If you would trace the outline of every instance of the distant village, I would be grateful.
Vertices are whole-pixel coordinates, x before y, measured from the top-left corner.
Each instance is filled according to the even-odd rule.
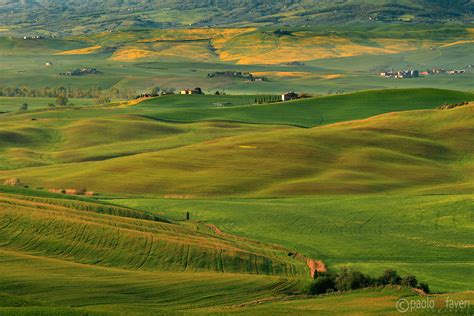
[[[414,78],[425,76],[435,75],[442,74],[456,75],[461,74],[465,74],[467,70],[463,69],[457,69],[459,70],[454,69],[450,70],[440,69],[428,69],[424,71],[415,70],[416,69],[395,71],[393,70],[380,72],[380,77],[389,78],[401,79]]]

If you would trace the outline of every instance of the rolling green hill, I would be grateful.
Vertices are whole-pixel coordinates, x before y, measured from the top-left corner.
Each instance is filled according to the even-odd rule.
[[[473,278],[469,272],[473,267],[472,261],[473,255],[471,238],[472,226],[470,220],[474,196],[470,194],[461,194],[419,195],[411,194],[387,194],[323,195],[291,198],[223,199],[174,199],[132,198],[111,200],[115,203],[153,212],[171,218],[180,218],[186,210],[190,211],[193,218],[214,223],[225,232],[232,232],[244,237],[282,245],[326,262],[330,269],[343,266],[352,266],[371,275],[380,275],[386,268],[393,268],[404,274],[412,274],[429,283],[431,289],[436,292],[464,291],[472,289]]]
[[[70,200],[50,199],[3,194],[1,198],[2,208],[2,229],[0,238],[4,244],[4,250],[16,251],[21,249],[21,252],[99,266],[156,271],[220,272],[280,275],[289,277],[309,275],[305,268],[306,263],[289,258],[284,249],[270,247],[261,252],[262,245],[230,236],[216,236],[210,228],[204,225],[179,225],[157,221],[149,221],[154,217],[147,215],[138,215],[136,211]]]
[[[137,211],[99,202],[72,199],[59,196],[41,197],[42,192],[19,190],[16,195],[11,189],[0,187],[0,198],[0,241],[2,245],[0,252],[0,298],[0,313],[42,312],[48,313],[85,313],[89,307],[99,312],[138,312],[185,309],[213,306],[224,306],[267,297],[279,297],[297,290],[309,275],[305,260],[289,257],[284,248],[222,233],[201,222],[163,222]]]
[[[310,299],[298,296],[310,278],[306,257],[323,260],[332,271],[348,265],[374,276],[391,267],[405,275],[412,274],[429,283],[432,290],[470,300],[472,259],[470,212],[472,207],[473,131],[474,108],[472,104],[445,110],[432,109],[441,103],[463,101],[472,97],[468,93],[440,90],[391,90],[365,92],[266,105],[248,105],[256,96],[175,96],[153,99],[134,105],[127,104],[87,107],[64,107],[7,113],[1,116],[0,143],[1,179],[18,176],[26,185],[44,189],[36,190],[0,186],[0,272],[0,314],[39,313],[51,314],[110,313],[130,314],[195,312],[204,314],[297,312],[299,308],[330,313],[352,313],[356,312],[391,313],[399,297],[416,297],[407,289],[377,289]],[[85,188],[101,194],[90,198],[48,193],[48,188]],[[193,122],[166,121],[164,116],[183,112],[207,114]],[[312,126],[318,117],[311,117],[317,108],[332,120],[311,128],[292,126],[298,121]],[[232,112],[234,116],[211,117],[213,111]],[[298,107],[304,109],[304,115],[289,116]],[[192,221],[183,221],[189,211]]]
[[[412,314],[473,314],[474,298],[473,254],[474,166],[474,0],[192,0],[0,0],[0,315],[231,315],[395,315],[401,301],[416,307]],[[402,79],[380,74],[387,71],[419,71],[420,75]],[[294,90],[302,98],[281,103],[280,94]],[[419,310],[416,303],[433,299],[435,309]],[[179,90],[195,88],[205,92],[199,95],[181,95]],[[449,309],[450,300],[459,307]]]
[[[48,188],[85,187],[94,191],[127,194],[214,196],[239,195],[278,196],[319,194],[324,193],[360,193],[389,191],[446,192],[467,192],[472,189],[472,182],[468,175],[472,167],[472,105],[449,110],[432,110],[408,112],[395,112],[367,119],[306,129],[271,126],[208,122],[175,125],[151,119],[138,107],[131,106],[126,108],[94,109],[49,111],[6,117],[11,126],[3,131],[5,138],[3,159],[9,163],[9,170],[0,171],[2,177],[18,176],[28,184]],[[91,115],[97,116],[104,113],[114,114],[108,119],[91,119]],[[139,111],[132,115],[122,115],[121,111]],[[127,178],[127,186],[116,179]],[[336,96],[336,101],[349,96]],[[361,114],[352,108],[350,113]]]
[[[216,107],[210,100],[199,97],[193,103],[198,102],[203,105],[195,108],[190,106],[184,107],[174,106],[185,99],[181,97],[147,100],[138,106],[149,109],[153,107],[161,111],[150,116],[160,119],[181,122],[189,122],[207,120],[224,120],[242,122],[277,124],[285,124],[308,127],[365,118],[389,112],[402,111],[417,109],[431,109],[444,103],[474,100],[474,94],[461,92],[431,89],[398,89],[396,90],[386,90],[359,92],[345,95],[314,98],[305,99],[282,103],[274,103],[259,105],[230,106],[222,108]]]
[[[340,222],[345,204],[330,197],[317,200],[248,200],[244,201],[114,200],[154,211],[156,207],[175,219],[171,222],[164,222],[134,209],[84,198],[63,196],[38,191],[0,186],[0,243],[0,312],[4,315],[34,314],[63,315],[138,315],[150,313],[180,314],[187,311],[199,314],[259,313],[294,313],[303,308],[309,314],[316,311],[328,313],[392,313],[399,298],[420,299],[417,294],[406,288],[379,288],[314,298],[298,296],[309,277],[305,261],[288,255],[287,248],[274,244],[275,240],[304,249],[339,258],[332,263],[346,264],[351,255],[358,254],[363,260],[351,264],[374,273],[390,265],[420,275],[438,290],[461,291],[470,284],[468,264],[462,261],[461,253],[469,258],[468,248],[458,247],[466,240],[462,233],[468,233],[469,225],[457,225],[457,234],[448,233],[452,215],[456,222],[468,214],[468,209],[460,209],[466,198],[460,196],[453,200],[434,196],[409,198],[402,207],[393,200],[396,211],[411,217],[422,211],[428,216],[413,229],[400,221],[397,226],[388,214],[377,211],[378,201],[368,197],[352,199],[354,209],[346,219],[345,232],[341,232]],[[379,234],[378,243],[392,244],[386,251],[386,256],[405,246],[400,237],[396,243],[391,235],[395,233],[412,235],[412,239],[423,245],[423,254],[439,260],[431,265],[423,261],[417,246],[398,255],[396,263],[377,253],[358,253],[356,249],[347,252],[337,244],[354,234],[358,234],[360,245],[373,234]],[[241,224],[237,235],[222,232],[215,226],[198,221],[206,217],[222,223],[226,230],[231,228],[229,219]],[[450,242],[440,246],[432,237],[441,238],[440,234],[429,230],[435,212],[439,216],[436,224]],[[325,217],[325,228],[317,234],[308,230],[309,219]],[[451,299],[472,300],[472,292],[449,293]],[[276,233],[281,225],[287,227],[290,214],[294,223],[287,234]],[[356,228],[364,216],[376,217],[372,223]],[[192,221],[181,221],[185,209],[192,209]],[[286,211],[289,205],[299,205],[300,211],[292,215]],[[274,217],[273,226],[267,221],[255,218],[256,213],[263,218]],[[303,233],[314,236],[315,241],[303,242]],[[406,262],[414,253],[418,253],[419,262]],[[416,213],[406,208],[413,203],[420,205]],[[441,303],[447,298],[446,294],[431,297]],[[326,250],[338,248],[345,253],[336,255]],[[294,220],[303,217],[306,229],[301,231],[301,222]],[[364,212],[355,211],[357,205],[364,205]],[[258,241],[241,236],[254,235]],[[253,215],[242,213],[242,206]],[[414,238],[421,233],[426,239]],[[380,224],[387,229],[382,234]],[[456,255],[446,259],[454,250]]]

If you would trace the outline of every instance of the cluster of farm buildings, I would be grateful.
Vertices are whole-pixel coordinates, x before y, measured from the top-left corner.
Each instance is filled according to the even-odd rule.
[[[185,89],[179,90],[179,95],[201,95],[205,94],[202,90],[201,88],[197,87],[198,88],[190,89]],[[300,98],[300,95],[292,91],[288,92],[286,92],[282,94],[281,95],[281,101],[288,101],[295,100]],[[146,93],[142,93],[142,94],[137,96],[136,99],[141,98],[146,98],[160,96],[164,96],[170,94],[174,94],[174,92],[168,92],[162,91],[161,93],[157,94]],[[214,94],[219,95],[221,94],[218,91]]]
[[[415,70],[416,69],[395,71],[393,70],[380,72],[380,76],[386,78],[404,79],[409,78],[416,78],[422,76],[427,76],[439,74],[452,74],[450,75],[458,74],[462,74],[466,73],[466,69],[460,69],[458,70],[454,69],[450,70],[440,69],[428,69],[424,71]]]
[[[194,89],[184,89],[179,91],[179,94],[182,95],[189,95],[204,94],[204,93],[201,88],[196,88]],[[282,94],[281,97],[281,101],[287,101],[294,100],[299,98],[299,96],[297,93],[290,91],[292,92],[287,92]]]

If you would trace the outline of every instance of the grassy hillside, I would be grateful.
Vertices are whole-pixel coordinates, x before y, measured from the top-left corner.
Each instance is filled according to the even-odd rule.
[[[147,100],[138,106],[149,108],[154,107],[160,110],[164,107],[167,110],[151,115],[155,118],[183,122],[206,120],[225,120],[256,123],[279,124],[286,124],[309,127],[366,118],[384,113],[417,109],[431,109],[448,102],[454,102],[474,100],[474,94],[452,91],[429,89],[398,89],[392,90],[369,91],[337,96],[333,96],[305,99],[289,102],[246,106],[237,106],[218,108],[203,98],[196,98],[196,103],[202,100],[202,106],[194,108],[189,106],[182,108],[174,105],[181,101],[186,100],[181,97]],[[251,97],[250,102],[255,102]]]
[[[474,198],[472,194],[460,195],[413,195],[395,194],[361,195],[324,195],[315,197],[254,199],[146,199],[134,198],[112,200],[116,203],[150,211],[160,215],[179,219],[185,211],[190,211],[193,218],[214,223],[224,232],[231,232],[245,237],[283,245],[327,262],[330,269],[347,265],[355,267],[372,275],[380,275],[386,268],[393,268],[405,274],[414,274],[421,280],[427,281],[433,291],[462,291],[471,290],[474,280],[467,271],[472,270],[473,246],[470,236],[473,228],[470,220]]]
[[[414,109],[432,108],[445,102],[455,102],[474,99],[472,94],[452,91],[423,89],[425,90],[399,90],[373,91],[337,96],[308,99],[291,102],[259,105],[252,104],[258,96],[172,96],[148,100],[133,106],[87,107],[59,107],[55,109],[24,111],[4,115],[1,119],[4,128],[0,130],[4,137],[0,142],[3,152],[0,156],[4,161],[1,169],[14,169],[25,167],[43,166],[62,163],[101,161],[109,159],[176,148],[224,137],[282,129],[290,127],[262,124],[278,124],[304,126],[322,125],[347,120],[363,118],[387,112]],[[208,121],[189,124],[176,124],[172,122],[191,122],[200,120]],[[239,121],[260,124],[237,124],[228,121]]]
[[[307,273],[305,269],[305,262],[299,262],[287,256],[287,252],[277,248],[260,251],[261,245],[229,236],[226,240],[220,236],[215,236],[210,228],[199,224],[179,225],[157,221],[148,221],[154,217],[144,215],[140,216],[134,211],[69,200],[51,199],[2,194],[2,230],[0,238],[4,244],[4,250],[20,250],[26,253],[72,261],[80,263],[102,266],[153,271],[202,271],[280,275],[291,276],[303,276]]]
[[[119,116],[106,120],[88,120],[70,123],[57,129],[46,129],[53,122],[64,125],[64,119],[50,121],[47,117],[61,112],[44,112],[46,116],[33,122],[46,121],[47,125],[33,128],[16,125],[17,131],[5,130],[6,140],[4,158],[13,170],[0,171],[0,177],[16,176],[36,187],[85,187],[98,192],[134,194],[208,196],[235,195],[272,196],[305,195],[328,193],[359,193],[393,191],[436,193],[469,192],[473,185],[469,175],[472,168],[472,129],[473,105],[449,110],[435,110],[396,112],[358,121],[348,122],[308,129],[269,128],[264,126],[252,125],[233,130],[234,124],[215,122],[178,125],[130,116]],[[82,137],[79,143],[66,135],[83,135],[83,126],[91,137]],[[117,139],[120,148],[110,148],[104,143],[108,139]],[[115,129],[112,122],[128,123],[133,122],[127,129]],[[45,157],[40,148],[46,144],[50,149],[52,144],[57,147]],[[166,139],[172,143],[157,142],[146,138],[151,136]],[[92,110],[74,111],[72,113],[90,114]],[[33,167],[19,169],[23,163]],[[239,133],[246,133],[240,136],[226,137]],[[146,133],[141,132],[140,126],[145,127]],[[210,127],[205,134],[201,128]],[[127,178],[127,186],[121,179]],[[21,115],[17,119],[23,120],[25,116]],[[183,126],[192,130],[183,131]],[[17,158],[16,163],[9,156]]]
[[[130,26],[151,28],[186,27],[193,25],[204,27],[219,25],[292,25],[305,26],[326,24],[363,23],[381,24],[388,23],[436,23],[452,21],[472,22],[473,2],[468,0],[445,1],[441,0],[388,0],[384,1],[362,0],[344,0],[337,3],[327,0],[319,1],[316,7],[311,1],[301,0],[278,2],[269,2],[264,0],[228,2],[198,0],[191,2],[184,2],[173,0],[156,0],[144,2],[87,0],[79,1],[27,0],[29,1],[0,1],[0,15],[6,30],[20,32],[19,28],[37,34],[60,34],[68,32],[95,32]]]
[[[462,218],[469,215],[468,196],[446,197],[406,197],[405,203],[395,198],[388,204],[385,196],[336,199],[329,197],[317,199],[210,201],[162,200],[120,200],[115,201],[168,215],[179,221],[185,210],[191,210],[192,222],[176,221],[168,223],[135,217],[142,212],[98,201],[70,198],[29,190],[0,187],[0,220],[1,224],[0,277],[0,312],[5,315],[32,314],[76,315],[81,314],[114,314],[175,313],[192,312],[200,314],[257,313],[293,313],[303,309],[307,312],[344,313],[390,313],[395,311],[395,302],[401,297],[413,300],[420,299],[414,292],[403,288],[373,289],[310,299],[293,295],[299,293],[309,278],[305,262],[288,256],[287,248],[275,245],[275,240],[296,250],[327,255],[332,267],[344,264],[350,264],[375,274],[388,266],[412,273],[429,282],[434,290],[462,291],[470,286],[469,247],[464,247],[470,227]],[[472,292],[449,293],[451,299],[472,300]],[[222,223],[223,232],[204,223],[202,219]],[[111,215],[98,209],[97,205],[123,211]],[[442,308],[447,295],[436,295],[437,308]],[[394,209],[389,213],[379,211],[381,203]],[[373,248],[361,248],[365,239],[372,240]],[[258,243],[243,236],[258,237]],[[228,229],[237,232],[239,236],[228,234]],[[456,235],[450,229],[456,225]],[[294,207],[292,214],[286,211]]]
[[[26,103],[29,110],[47,108],[49,104],[55,105],[56,102],[54,98],[18,97],[0,97],[0,112],[5,112],[18,111],[23,104]],[[77,106],[89,106],[94,104],[94,101],[91,99],[70,99],[69,102]]]
[[[309,280],[309,270],[304,257],[288,255],[295,252],[327,263],[330,271],[348,265],[374,276],[389,268],[395,268],[403,275],[414,274],[437,292],[469,291],[473,281],[469,273],[472,269],[471,223],[473,154],[472,127],[474,109],[472,104],[446,110],[429,109],[445,101],[456,102],[470,97],[467,93],[433,90],[366,91],[365,92],[269,105],[248,105],[256,96],[201,96],[160,98],[135,105],[124,104],[101,107],[70,107],[3,114],[0,118],[0,179],[17,176],[28,186],[45,188],[39,191],[22,188],[0,187],[0,274],[0,314],[161,313],[195,312],[200,313],[296,313],[300,308],[332,314],[371,311],[375,313],[391,313],[398,298],[413,295],[406,289],[373,290],[311,299],[295,296]],[[230,110],[254,120],[254,124],[231,122],[229,117],[214,118],[207,116],[194,123],[165,121],[162,115]],[[334,121],[364,118],[309,128],[274,124],[279,123],[311,122],[312,110],[320,108]],[[103,194],[92,198],[58,195],[46,192],[47,188],[77,188],[84,187]],[[305,116],[289,116],[292,105],[306,110]],[[464,299],[472,299],[470,291],[451,295]],[[253,110],[268,106],[269,117]],[[191,221],[183,221],[187,212],[191,213]],[[381,106],[379,99],[391,100]],[[213,104],[227,102],[224,107]],[[364,116],[388,112],[374,117]]]
[[[0,312],[26,313],[39,312],[52,313],[85,312],[89,307],[100,312],[138,312],[195,308],[209,306],[229,305],[266,297],[278,297],[297,291],[309,276],[309,271],[304,260],[287,256],[288,249],[222,233],[203,223],[194,221],[173,223],[154,220],[152,216],[126,208],[92,201],[68,199],[59,196],[37,197],[34,191],[19,190],[18,194],[0,192],[0,240],[2,247],[0,254],[0,270],[4,272],[0,278]],[[2,187],[1,191],[12,191]]]
[[[274,94],[289,90],[324,94],[343,91],[347,92],[381,88],[417,88],[426,87],[472,91],[473,71],[469,67],[474,46],[472,24],[459,25],[377,25],[301,27],[251,27],[171,29],[146,29],[128,28],[86,35],[82,34],[60,38],[23,39],[23,35],[10,37],[0,32],[0,60],[3,75],[0,79],[0,87],[14,89],[23,86],[36,89],[70,87],[74,90],[101,89],[110,93],[119,89],[122,99],[150,90],[155,86],[178,89],[200,87],[209,94],[218,90],[236,94]],[[461,75],[451,75],[443,74],[406,80],[393,80],[378,77],[378,72],[392,68],[396,70],[437,68],[452,69],[466,69],[468,73]],[[208,73],[225,70],[247,72],[267,77],[267,82],[247,82],[240,78],[207,78]],[[83,76],[62,76],[58,74],[86,67],[97,68],[103,74]],[[53,66],[45,66],[48,61]]]
[[[403,297],[409,302],[417,303],[421,298],[418,296],[413,296],[413,293],[404,289],[389,289],[385,288],[380,290],[373,290],[357,291],[343,295],[329,295],[315,299],[278,300],[266,302],[255,302],[239,308],[227,309],[218,308],[209,310],[231,314],[241,314],[283,315],[294,314],[303,315],[326,314],[349,315],[359,314],[362,315],[391,315],[396,314],[394,307],[399,299]],[[466,300],[472,303],[473,297],[473,292],[456,293],[453,297],[446,295],[442,295],[430,296],[429,299],[435,301],[435,308],[426,310],[420,309],[415,309],[409,314],[418,315],[424,315],[432,313],[470,313],[473,308],[454,308],[450,309],[446,307],[446,300],[452,299],[461,300]]]

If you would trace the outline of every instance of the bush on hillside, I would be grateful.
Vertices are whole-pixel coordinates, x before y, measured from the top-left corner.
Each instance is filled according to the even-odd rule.
[[[463,102],[455,103],[453,104],[445,103],[437,108],[443,110],[447,109],[450,109],[462,106],[467,105],[470,103],[466,101]]]
[[[318,277],[305,288],[305,293],[309,295],[315,295],[328,293],[336,291],[342,292],[377,286],[397,285],[401,285],[422,290],[426,293],[430,292],[428,284],[421,282],[418,286],[418,281],[414,275],[409,275],[403,278],[398,275],[397,271],[390,269],[384,271],[383,275],[377,278],[373,278],[349,267],[342,267],[338,274],[325,273],[318,275]]]
[[[369,286],[368,279],[364,274],[359,271],[356,271],[352,269],[347,267],[343,267],[340,272],[335,279],[336,287],[338,291],[346,291],[358,289],[363,288]]]
[[[387,269],[383,274],[383,275],[379,277],[379,280],[382,285],[400,285],[402,279],[395,270],[389,269]]]
[[[314,295],[323,294],[330,292],[336,291],[335,276],[327,274],[323,274],[323,275],[318,276],[313,282],[309,284],[306,290],[306,293],[310,295]]]
[[[153,97],[159,96],[161,91],[161,88],[157,86],[155,87],[151,90],[150,96],[151,95]]]
[[[418,282],[415,276],[411,275],[401,279],[401,285],[413,288],[416,288],[418,284]]]
[[[107,104],[111,103],[111,99],[110,98],[105,96],[102,96],[94,100],[94,102],[96,105],[100,105]]]
[[[65,106],[68,105],[69,101],[67,97],[63,95],[61,95],[56,98],[56,104],[61,106]]]
[[[424,293],[429,294],[430,292],[430,291],[429,287],[427,283],[422,283],[424,282],[420,283],[418,288],[422,290]]]

